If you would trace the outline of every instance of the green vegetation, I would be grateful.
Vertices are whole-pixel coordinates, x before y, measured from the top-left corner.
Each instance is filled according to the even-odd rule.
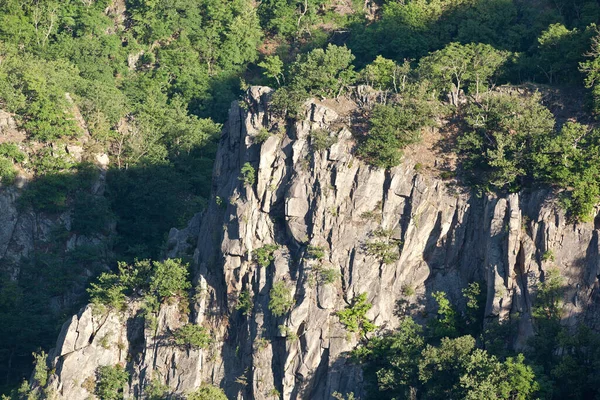
[[[292,293],[291,288],[284,282],[280,281],[274,283],[269,293],[269,302],[268,307],[271,312],[275,317],[279,317],[284,315],[291,309],[294,304],[294,300],[292,297]]]
[[[213,342],[209,331],[204,327],[193,324],[186,324],[173,333],[176,345],[185,346],[192,348],[205,349]]]
[[[253,302],[250,291],[246,290],[241,292],[236,306],[236,310],[238,310],[242,312],[242,314],[246,316],[250,314],[252,310],[253,306]]]
[[[264,267],[268,267],[275,258],[273,253],[280,247],[274,244],[270,244],[259,248],[254,251],[254,256],[259,266]]]
[[[143,294],[147,304],[158,305],[168,298],[175,297],[186,297],[187,291],[192,287],[188,279],[188,265],[183,263],[180,259],[168,259],[163,262],[146,260],[136,261],[132,265],[122,262],[118,263],[118,273],[102,273],[96,281],[90,285],[88,292],[92,303],[102,311],[106,308],[118,310],[123,310],[126,305],[126,296],[139,295]]]
[[[325,250],[323,247],[319,246],[309,245],[307,248],[307,254],[310,259],[321,260],[325,257]]]
[[[340,322],[350,332],[359,333],[363,336],[372,331],[377,327],[366,317],[366,313],[371,309],[372,305],[367,300],[367,293],[361,293],[354,298],[351,305],[346,307],[344,310],[337,312]]]
[[[244,185],[249,186],[253,186],[256,181],[256,171],[252,165],[250,163],[246,162],[242,167],[240,171],[240,175],[239,180],[243,181]]]
[[[311,142],[312,146],[316,151],[320,151],[328,149],[339,140],[334,136],[330,136],[329,132],[322,130],[313,130],[310,134]]]
[[[186,397],[187,400],[227,400],[226,396],[222,389],[212,385],[205,384],[195,391],[191,393],[189,393]]]
[[[367,254],[377,257],[383,264],[391,264],[399,259],[399,251],[400,241],[396,239],[391,238],[392,232],[382,229],[378,229],[372,234],[376,239],[370,241],[365,244]]]
[[[99,398],[109,400],[120,400],[124,399],[123,388],[126,385],[129,378],[129,374],[120,364],[113,366],[104,366],[98,367],[95,388],[95,393]]]
[[[600,131],[591,120],[600,114],[600,7],[596,1],[434,0],[390,1],[275,0],[125,1],[123,11],[107,0],[63,1],[0,1],[0,108],[13,114],[21,133],[1,131],[0,180],[2,186],[13,183],[18,173],[33,177],[20,196],[21,209],[59,217],[68,211],[72,221],[36,243],[30,256],[16,263],[4,259],[0,268],[0,375],[6,377],[1,390],[6,393],[31,374],[33,350],[50,348],[63,320],[84,303],[83,289],[89,280],[101,275],[89,292],[95,303],[121,310],[126,296],[143,294],[150,314],[164,298],[187,291],[167,278],[153,283],[124,277],[116,260],[123,260],[141,275],[158,273],[134,260],[163,260],[166,234],[171,227],[181,227],[207,204],[217,140],[229,106],[248,84],[272,84],[278,87],[269,106],[275,117],[297,119],[307,98],[331,99],[352,91],[353,84],[368,84],[379,92],[360,105],[364,115],[355,115],[356,154],[374,167],[393,168],[401,163],[404,149],[420,142],[424,132],[442,129],[441,151],[458,155],[457,170],[439,172],[440,177],[470,184],[479,192],[511,192],[543,186],[554,188],[572,220],[590,220],[600,197]],[[592,335],[582,333],[570,341],[562,337],[539,346],[556,366],[552,380],[563,374],[566,383],[554,392],[584,397],[593,392],[588,382],[577,381],[563,354],[571,352],[572,362],[593,365],[583,347],[593,345]],[[470,305],[453,315],[439,294],[440,312],[436,329],[458,335],[473,334],[480,318]],[[364,247],[384,264],[396,261],[400,244],[389,237],[375,237]],[[98,185],[98,168],[87,163],[98,154],[107,154],[110,162],[103,185]],[[332,146],[334,138],[315,130],[309,138],[316,151]],[[256,170],[243,159],[240,179],[249,187],[256,183]],[[546,92],[560,88],[566,108],[536,93],[536,88]],[[490,368],[509,368],[506,357],[494,361],[487,355],[481,361]],[[320,269],[319,283],[334,280],[334,270]],[[578,106],[582,92],[589,97],[589,110]],[[258,264],[270,265],[272,252],[264,252]],[[537,325],[542,331],[542,314],[555,313],[547,308],[539,310]],[[473,299],[483,295],[471,286],[465,296]],[[477,397],[475,383],[460,387]],[[84,243],[89,238],[96,244],[67,247],[65,243]],[[266,129],[256,137],[256,144],[268,138]],[[81,162],[69,148],[82,148]],[[547,332],[560,332],[551,318]],[[374,210],[364,217],[374,221],[380,218]],[[456,370],[467,371],[469,364],[462,363]],[[480,357],[472,348],[463,354]],[[181,273],[173,279],[188,282]]]

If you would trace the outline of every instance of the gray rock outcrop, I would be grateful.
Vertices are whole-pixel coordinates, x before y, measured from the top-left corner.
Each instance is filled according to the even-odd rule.
[[[567,326],[583,321],[595,328],[600,267],[597,223],[571,224],[548,191],[479,197],[459,190],[434,176],[418,173],[410,160],[389,171],[369,167],[351,155],[355,142],[344,119],[334,110],[316,102],[307,102],[305,116],[281,131],[282,122],[269,111],[270,88],[251,87],[244,107],[234,103],[220,141],[213,176],[213,194],[207,210],[195,218],[185,230],[172,229],[168,243],[169,255],[193,254],[196,271],[192,322],[210,328],[215,342],[206,350],[183,350],[169,341],[169,334],[186,319],[174,304],[162,307],[156,330],[149,330],[137,316],[139,305],[133,300],[126,312],[94,317],[90,306],[65,324],[51,363],[56,370],[48,385],[60,399],[83,400],[92,395],[84,383],[100,365],[123,364],[132,374],[125,394],[133,398],[144,398],[144,388],[155,378],[176,393],[186,393],[206,382],[222,386],[230,399],[272,399],[277,392],[284,399],[330,400],[333,392],[365,394],[361,370],[346,359],[361,337],[346,331],[335,314],[363,292],[373,306],[366,315],[381,329],[393,329],[399,322],[398,301],[408,297],[418,311],[432,308],[432,292],[442,289],[459,308],[463,307],[461,290],[475,280],[487,285],[486,319],[510,319],[519,313],[519,334],[515,346],[522,347],[535,330],[530,316],[538,282],[554,267],[566,278],[565,306]],[[288,314],[276,318],[269,309],[269,292],[275,282],[285,282],[295,302]],[[337,140],[329,149],[317,150],[311,132],[325,130]],[[257,265],[255,251],[267,245],[277,245],[270,266]],[[256,171],[256,184],[250,185],[239,179],[243,164],[250,163]],[[243,292],[249,292],[254,304],[246,316],[236,306]],[[253,138],[264,128],[274,133],[260,144]],[[332,271],[333,281],[322,279],[323,270]],[[308,248],[321,251],[322,257],[311,256]],[[371,250],[380,242],[386,254]]]

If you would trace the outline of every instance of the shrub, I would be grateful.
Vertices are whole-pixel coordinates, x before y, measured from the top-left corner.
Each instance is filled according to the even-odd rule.
[[[253,305],[253,304],[250,291],[246,290],[242,291],[238,299],[238,302],[235,309],[241,311],[243,315],[247,315],[251,312]]]
[[[287,286],[285,282],[275,282],[273,286],[269,293],[270,294],[270,298],[268,306],[269,309],[275,317],[281,316],[288,312],[293,305],[294,301],[291,294],[291,289]]]
[[[245,185],[253,186],[256,181],[256,171],[252,165],[248,162],[247,162],[242,166],[241,170],[241,174],[239,178],[238,179],[244,182]]]
[[[187,346],[192,348],[203,349],[207,348],[211,344],[212,340],[210,334],[205,327],[193,324],[188,324],[174,332],[175,343],[180,346]]]
[[[259,132],[253,138],[254,143],[260,144],[264,142],[270,137],[271,137],[271,133],[264,127],[259,130]]]
[[[366,314],[371,308],[373,306],[367,300],[367,293],[361,293],[352,300],[352,304],[343,310],[337,312],[340,322],[349,332],[359,332],[364,335],[374,330],[376,327],[372,322],[367,319]]]
[[[144,299],[148,309],[155,310],[167,297],[184,296],[186,291],[192,288],[188,278],[188,264],[184,264],[181,259],[168,259],[163,262],[144,260],[139,260],[130,265],[123,262],[118,263],[118,273],[102,273],[96,282],[92,283],[87,291],[93,304],[118,310],[122,310],[126,304],[126,294],[144,293]]]
[[[433,118],[436,112],[436,107],[425,100],[408,98],[397,105],[376,105],[373,110],[369,119],[370,129],[366,137],[362,138],[356,153],[371,165],[382,168],[392,168],[400,163],[404,147],[421,141],[421,131],[424,127],[434,125]]]
[[[273,244],[269,244],[255,250],[254,252],[254,256],[258,264],[262,267],[268,267],[274,259],[273,253],[280,247]]]
[[[312,259],[320,260],[324,258],[325,254],[325,250],[321,246],[317,246],[309,245],[307,249],[308,257]]]
[[[336,136],[332,136],[325,130],[318,129],[320,130],[315,130],[311,131],[310,135],[311,141],[313,147],[316,151],[320,151],[325,150],[329,148],[339,140]]]
[[[129,378],[129,373],[120,365],[116,365],[114,366],[100,366],[97,370],[97,377],[96,381],[95,394],[103,400],[121,400],[124,398],[123,393],[123,387],[127,382]]]
[[[215,386],[205,384],[195,391],[187,395],[186,400],[228,400],[223,390]]]
[[[39,353],[33,353],[34,360],[35,364],[34,373],[33,377],[35,381],[40,387],[44,387],[46,385],[48,376],[47,359],[47,355],[43,350]]]

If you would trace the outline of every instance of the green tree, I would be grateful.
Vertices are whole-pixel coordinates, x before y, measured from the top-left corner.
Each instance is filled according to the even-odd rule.
[[[204,384],[199,388],[195,391],[187,395],[186,398],[188,400],[227,400],[226,396],[222,389],[212,385]]]
[[[339,96],[344,88],[355,80],[355,73],[351,64],[355,57],[348,48],[329,44],[325,50],[321,49],[316,49],[304,55],[299,55],[291,67],[290,74],[292,87],[306,91],[308,93],[325,97],[330,97]]]
[[[352,303],[343,310],[337,312],[340,322],[349,332],[359,333],[363,335],[363,336],[372,331],[377,327],[366,317],[366,313],[372,308],[372,304],[368,302],[366,293],[361,293],[352,299]]]
[[[488,89],[494,76],[498,74],[500,68],[507,60],[509,53],[496,50],[492,46],[480,43],[463,45],[454,42],[441,49],[421,59],[419,63],[419,70],[422,75],[433,82],[443,91],[449,92],[451,96],[451,103],[455,106],[459,106],[461,91],[469,88],[478,99],[481,92]]]
[[[358,155],[374,166],[382,168],[392,168],[400,163],[404,147],[419,142],[421,138],[421,130],[428,126],[433,126],[435,113],[438,109],[436,100],[429,100],[425,90],[419,89],[416,95],[401,99],[396,105],[377,105],[373,108],[369,120],[370,128],[368,133],[360,142],[357,151]],[[419,97],[419,93],[425,97]]]
[[[272,312],[273,316],[278,317],[282,316],[289,311],[294,304],[291,290],[285,282],[280,281],[274,283],[269,293],[269,300],[268,309]]]
[[[102,366],[98,367],[96,381],[95,394],[103,400],[120,400],[124,399],[123,393],[123,389],[129,378],[129,373],[120,365],[118,364],[113,366]]]
[[[281,81],[283,78],[283,63],[279,57],[277,55],[273,56],[269,56],[265,57],[264,61],[258,63],[258,66],[264,69],[263,74],[268,78],[276,80],[278,86],[281,86]]]

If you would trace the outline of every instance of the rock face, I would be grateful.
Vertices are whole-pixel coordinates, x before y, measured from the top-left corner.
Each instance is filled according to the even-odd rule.
[[[134,398],[144,398],[145,386],[154,379],[166,384],[175,393],[187,393],[205,382],[222,386],[230,399],[270,399],[275,398],[329,400],[334,392],[364,394],[361,369],[347,360],[347,353],[359,342],[359,335],[346,331],[336,314],[364,292],[373,306],[366,315],[381,329],[393,329],[398,323],[398,300],[407,299],[419,310],[429,310],[433,304],[431,293],[441,289],[461,308],[461,291],[469,282],[478,281],[487,286],[486,319],[508,319],[519,313],[519,333],[515,346],[523,346],[534,330],[530,315],[537,284],[551,268],[557,268],[567,282],[565,324],[584,322],[596,328],[600,266],[597,223],[570,224],[547,192],[480,197],[458,191],[446,182],[417,172],[410,160],[389,171],[371,168],[352,156],[354,142],[348,126],[334,110],[312,101],[306,104],[306,115],[281,132],[282,123],[268,111],[269,87],[251,87],[245,108],[234,103],[220,142],[213,176],[213,196],[207,210],[194,218],[186,230],[171,230],[168,246],[171,256],[194,253],[196,297],[191,321],[211,329],[214,343],[206,350],[187,350],[174,346],[168,335],[186,319],[173,304],[162,307],[156,330],[151,331],[137,318],[139,305],[133,300],[126,312],[96,317],[89,307],[66,323],[50,362],[56,370],[49,384],[59,399],[84,400],[91,395],[84,380],[93,378],[97,366],[123,364],[132,375],[125,393]],[[277,317],[269,310],[269,293],[275,282],[284,282],[293,295],[294,304],[286,315]],[[278,246],[268,267],[256,263],[255,252],[267,245]],[[330,148],[318,150],[312,132],[326,131],[337,140]],[[241,293],[250,293],[253,305],[246,315],[236,308]],[[256,170],[256,183],[240,179],[240,169],[247,162]],[[264,128],[276,132],[259,144],[253,138]],[[335,279],[324,279],[325,270]]]

